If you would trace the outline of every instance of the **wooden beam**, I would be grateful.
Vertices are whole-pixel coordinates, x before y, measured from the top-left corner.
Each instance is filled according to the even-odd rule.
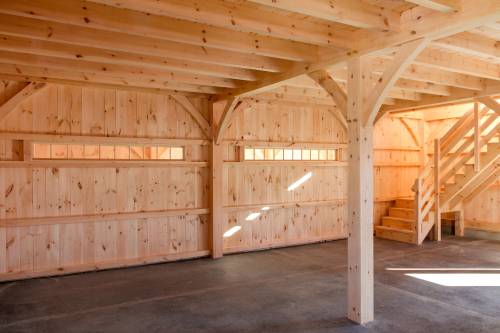
[[[405,71],[407,67],[428,44],[429,40],[424,38],[402,45],[396,54],[393,61],[392,65],[384,72],[382,76],[377,82],[374,88],[368,98],[366,105],[364,120],[365,124],[370,123],[374,123],[381,106],[396,82],[399,78],[401,73]]]
[[[149,68],[164,70],[171,70],[200,75],[212,76],[222,78],[230,78],[238,80],[253,81],[257,80],[256,71],[240,68],[225,66],[216,64],[204,63],[183,59],[177,59],[163,56],[140,54],[136,53],[77,45],[24,38],[0,34],[0,49],[7,51],[74,60],[82,60],[101,63],[130,66],[143,66]]]
[[[441,185],[440,181],[441,177],[440,166],[440,161],[441,157],[440,150],[440,138],[434,140],[434,170],[433,168],[434,176],[434,210],[434,214],[433,239],[437,241],[441,241],[441,204],[440,200],[441,192]]]
[[[408,2],[427,8],[445,13],[451,13],[449,12],[459,11],[461,7],[460,5],[460,1],[458,0],[405,0]]]
[[[464,32],[433,41],[432,45],[434,45],[446,49],[468,55],[485,58],[492,62],[499,63],[500,61],[500,45],[496,39],[484,37],[470,32]]]
[[[440,39],[461,32],[473,29],[488,23],[500,20],[500,2],[493,0],[462,0],[462,11],[447,14],[423,12],[420,7],[410,10],[404,14],[404,20],[401,25],[400,31],[387,33],[379,32],[368,32],[364,30],[353,33],[353,38],[356,42],[355,48],[348,52],[342,51],[320,55],[320,60],[316,62],[303,64],[299,63],[293,64],[289,70],[280,74],[270,74],[256,82],[248,83],[237,89],[229,91],[218,98],[224,99],[228,96],[249,96],[271,87],[277,87],[279,82],[322,69],[327,68],[338,68],[344,64],[350,59],[365,55],[380,55],[380,53],[396,46],[423,38],[434,39]]]
[[[348,180],[348,228],[349,232],[348,245],[348,318],[360,324],[364,324],[373,320],[374,315],[373,226],[373,122],[367,123],[363,121],[366,97],[370,91],[372,84],[367,59],[361,58],[355,58],[348,62],[347,98],[348,148],[349,175]]]
[[[90,1],[112,6],[150,13],[150,14],[164,16],[201,23],[232,30],[252,33],[319,45],[332,46],[342,48],[348,48],[352,42],[348,37],[348,31],[344,32],[339,29],[324,24],[283,15],[278,15],[274,12],[263,10],[258,6],[244,2],[232,3],[219,0],[206,1],[186,0],[171,0],[167,1],[147,0],[122,0],[118,1],[112,0],[92,0]]]
[[[0,9],[1,13],[35,18],[109,31],[118,31],[133,35],[163,39],[183,43],[251,54],[255,54],[296,61],[316,61],[319,49],[315,45],[258,35],[238,32],[203,24],[169,18],[126,9],[107,6],[86,1],[68,0],[57,2],[49,0],[21,0],[3,3]]]
[[[189,100],[185,95],[174,94],[170,96],[185,109],[191,116],[200,127],[203,132],[207,138],[211,138],[211,128],[209,123],[207,119],[203,115],[200,110],[197,109]]]
[[[494,111],[500,116],[500,105],[497,101],[490,97],[480,97],[482,98],[477,98],[477,100],[489,108]]]
[[[434,47],[430,47],[422,52],[415,60],[415,63],[446,71],[495,80],[500,80],[500,65],[481,60],[476,57],[448,52],[444,52]]]
[[[396,30],[399,28],[400,20],[398,13],[380,7],[357,1],[345,0],[309,0],[305,3],[293,0],[249,0],[255,3],[314,17],[329,21],[341,23],[361,28],[369,28],[384,30]]]
[[[42,56],[6,51],[0,51],[0,63],[17,65],[36,66],[51,69],[59,69],[67,71],[75,71],[75,69],[82,72],[114,77],[119,77],[125,80],[130,80],[149,82],[155,82],[163,84],[168,84],[173,81],[176,83],[185,83],[195,85],[201,85],[217,87],[237,87],[238,81],[230,79],[208,76],[198,73],[196,74],[186,73],[182,71],[173,71],[162,69],[140,66],[103,63],[77,59],[64,59],[53,57]]]
[[[209,239],[211,244],[212,258],[216,259],[223,257],[223,228],[225,215],[223,210],[224,204],[224,191],[223,180],[224,174],[223,169],[224,149],[225,145],[221,144],[216,144],[214,137],[211,144],[210,159],[210,189],[209,194],[210,216]],[[211,126],[214,130],[221,121],[223,103],[211,103],[211,112],[210,116]]]
[[[84,27],[10,15],[0,14],[0,34],[15,36],[47,41],[54,41],[71,45],[83,46],[150,56],[169,57],[176,59],[194,61],[209,64],[213,64],[271,72],[281,72],[290,66],[291,62],[263,56],[253,55],[207,47],[203,47],[142,36],[138,36],[116,31],[107,31]],[[79,58],[80,53],[76,53],[74,57]]]
[[[133,87],[139,89],[143,88],[156,89],[156,91],[168,91],[172,93],[189,92],[207,94],[215,94],[220,93],[222,88],[189,84],[180,82],[164,81],[155,81],[151,82],[151,80],[131,77],[127,78],[122,78],[111,75],[100,73],[94,73],[79,71],[77,67],[73,70],[65,70],[53,68],[49,69],[43,67],[0,63],[0,76],[5,77],[17,77],[21,80],[27,81],[63,83],[68,82],[99,85],[110,85],[124,88],[125,89]]]
[[[0,120],[2,120],[19,105],[30,97],[46,88],[48,84],[44,83],[38,83],[30,82],[28,84],[0,106]]]
[[[382,108],[383,111],[398,112],[404,112],[426,108],[433,106],[455,104],[463,102],[470,102],[472,99],[477,98],[500,95],[500,82],[496,81],[489,81],[487,80],[483,89],[479,91],[473,91],[465,89],[455,88],[450,88],[451,96],[435,96],[427,95],[423,96],[421,100],[417,102],[405,101],[399,101],[393,105],[384,105]]]
[[[480,144],[481,135],[480,130],[480,121],[479,106],[477,102],[475,102],[474,105],[474,142],[473,146],[474,152],[474,170],[477,172],[481,171],[480,170],[480,155],[481,151]]]

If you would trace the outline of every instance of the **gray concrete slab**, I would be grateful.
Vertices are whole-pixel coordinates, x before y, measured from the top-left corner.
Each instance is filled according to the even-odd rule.
[[[340,241],[226,256],[222,259],[214,261],[206,259],[80,274],[62,277],[46,278],[0,284],[0,332],[216,332],[220,333],[297,332],[500,332],[500,287],[447,287],[416,279],[404,274],[419,268],[500,268],[500,242],[448,237],[440,243],[426,242],[422,247],[376,239],[375,244],[375,288],[376,320],[365,327],[357,326],[345,319],[346,305],[346,241]],[[393,268],[405,268],[411,271],[394,271]]]

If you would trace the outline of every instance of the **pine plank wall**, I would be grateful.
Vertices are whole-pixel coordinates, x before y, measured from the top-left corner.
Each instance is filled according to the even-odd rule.
[[[8,162],[16,159],[15,139],[0,139],[0,280],[59,274],[207,256],[210,252],[208,217],[208,181],[209,141],[189,114],[169,96],[142,92],[60,85],[52,86],[31,97],[0,122],[0,133],[47,134],[46,141],[63,134],[64,138],[85,141],[91,136],[104,144],[117,137],[125,142],[130,138],[152,143],[181,143],[185,148],[185,161],[175,162],[147,161],[130,163],[97,161],[80,165],[66,164],[62,161],[48,161],[44,164],[15,164]],[[223,142],[225,155],[223,167],[224,181],[224,232],[236,226],[242,227],[232,235],[224,238],[224,253],[229,253],[346,238],[347,165],[345,161],[346,132],[333,115],[324,107],[269,103],[258,104],[238,113],[228,129]],[[417,118],[387,117],[376,125],[374,142],[375,208],[375,224],[394,198],[412,196],[411,187],[423,161],[424,121]],[[245,161],[241,155],[245,147],[296,147],[338,149],[340,161]],[[19,89],[16,82],[1,82],[0,87],[0,103]],[[191,102],[209,118],[209,101],[201,98],[190,98]],[[286,187],[309,172],[313,176],[293,192]],[[246,220],[251,212],[260,212],[258,219]]]

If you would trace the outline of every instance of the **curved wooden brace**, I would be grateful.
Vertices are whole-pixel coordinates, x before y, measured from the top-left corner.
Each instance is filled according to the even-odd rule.
[[[28,98],[49,86],[45,83],[40,83],[30,82],[20,90],[13,96],[8,100],[0,106],[0,121],[4,118],[20,104]]]
[[[179,94],[173,94],[169,95],[186,110],[200,127],[207,138],[211,139],[211,127],[208,121],[198,109],[190,102],[186,96]]]
[[[329,74],[326,70],[319,70],[309,74],[310,79],[311,78],[327,92],[331,96],[339,111],[343,119],[343,121],[337,116],[336,116],[341,122],[347,126],[346,117],[347,119],[347,95],[337,83]]]
[[[408,121],[408,119],[403,118],[399,118],[399,119],[401,122],[403,124],[410,134],[413,140],[417,147],[421,147],[421,144],[418,135],[416,134],[414,129],[413,129]]]
[[[227,102],[218,125],[216,134],[214,140],[216,144],[220,144],[224,135],[225,130],[226,130],[233,119],[238,109],[251,107],[251,104],[246,100],[241,100],[237,98],[230,98]]]
[[[378,115],[378,114],[383,102],[386,98],[396,82],[409,65],[416,57],[428,44],[430,40],[426,38],[421,38],[403,45],[400,48],[396,54],[390,67],[385,70],[382,76],[378,81],[368,98],[366,103],[366,107],[364,111],[364,124],[374,124],[383,117],[385,113]]]

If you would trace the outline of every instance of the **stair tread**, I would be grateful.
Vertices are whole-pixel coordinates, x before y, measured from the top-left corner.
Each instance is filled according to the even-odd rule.
[[[414,221],[413,219],[404,218],[391,216],[383,216],[382,219],[386,219],[393,220],[401,221],[411,223],[415,222]]]
[[[384,230],[398,232],[408,234],[413,234],[414,232],[414,230],[404,229],[391,227],[383,226],[376,226],[375,228],[380,230]]]

